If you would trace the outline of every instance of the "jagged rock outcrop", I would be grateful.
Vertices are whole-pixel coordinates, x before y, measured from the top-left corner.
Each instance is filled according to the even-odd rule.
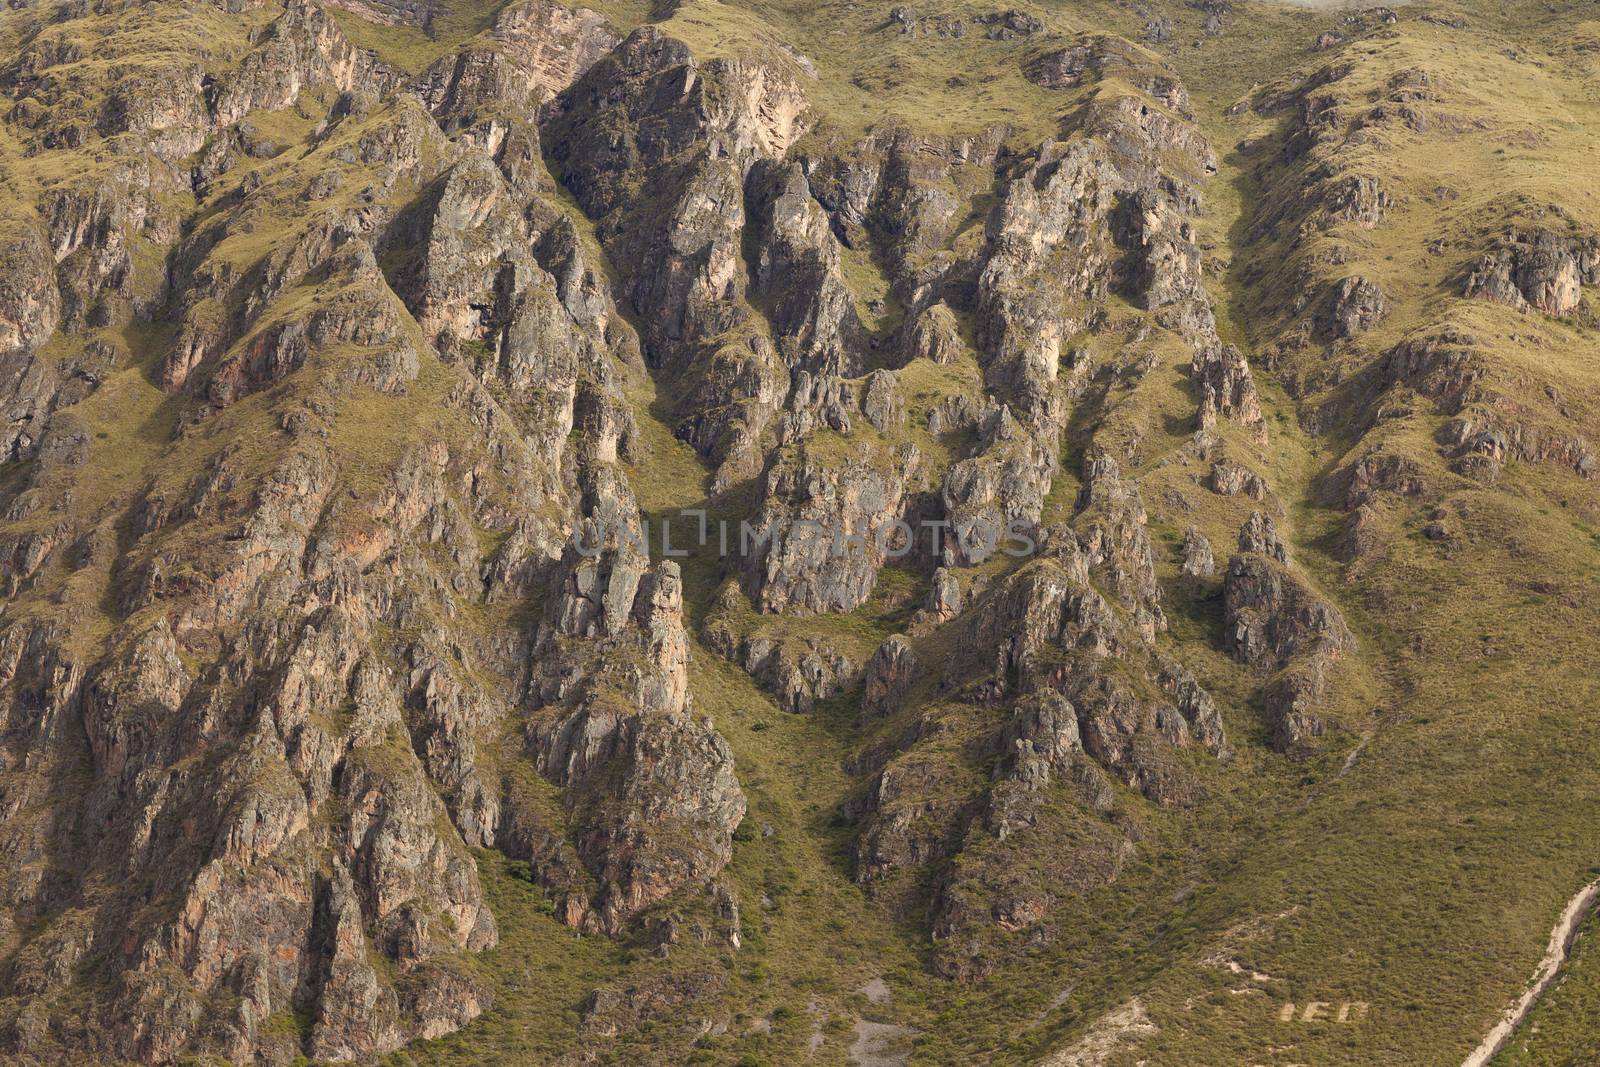
[[[1255,510],[1242,527],[1238,537],[1238,550],[1244,553],[1266,555],[1281,563],[1288,563],[1287,549],[1279,535],[1274,521],[1269,514]]]
[[[1075,89],[1090,79],[1118,78],[1133,85],[1165,105],[1183,113],[1188,107],[1187,93],[1173,72],[1152,55],[1123,39],[1107,35],[1089,34],[1075,45],[1040,54],[1025,64],[1024,71],[1029,80],[1049,89]]]
[[[1207,478],[1207,487],[1222,496],[1244,495],[1255,501],[1264,500],[1268,493],[1267,483],[1260,475],[1241,464],[1226,460],[1219,460],[1213,464]]]
[[[972,564],[991,557],[1013,533],[1029,537],[1036,529],[1057,461],[1037,436],[1018,423],[1005,406],[988,413],[981,428],[983,443],[975,455],[953,464],[947,473],[941,495],[951,532],[941,540],[942,559],[950,565]]]
[[[903,635],[895,635],[885,640],[868,662],[862,705],[863,714],[867,716],[879,716],[892,713],[918,677],[920,666],[910,643]]]
[[[1445,452],[1460,470],[1492,484],[1507,459],[1553,466],[1589,479],[1600,473],[1600,463],[1584,435],[1575,427],[1571,409],[1555,402],[1548,391],[1540,398],[1513,395],[1514,385],[1503,378],[1476,336],[1450,327],[1406,339],[1387,352],[1376,368],[1381,388],[1407,388],[1432,401],[1434,412],[1450,418],[1439,438]]]
[[[1343,177],[1328,188],[1321,214],[1324,226],[1340,222],[1350,222],[1364,229],[1373,229],[1387,218],[1392,198],[1379,177],[1368,174],[1351,174]]]
[[[791,76],[780,65],[718,60],[701,68],[683,44],[647,27],[637,31],[562,94],[552,126],[553,161],[619,263],[628,264],[628,297],[641,319],[649,358],[693,382],[681,402],[678,432],[722,468],[718,485],[757,473],[763,432],[786,392],[788,369],[762,330],[747,297],[749,282],[741,266],[746,180],[758,159],[781,155],[805,128],[806,100]],[[799,202],[789,201],[801,214],[768,216],[785,230],[770,237],[792,251],[772,253],[781,257],[823,255],[829,235],[817,232]],[[804,344],[828,338],[812,336],[816,325],[844,312],[835,294],[801,301],[816,306],[817,320],[802,309],[792,327],[806,331]],[[819,277],[832,276],[824,262]]]
[[[4,427],[0,431],[0,455],[12,462],[29,457],[43,438],[51,411],[64,399],[62,392],[74,376],[92,382],[92,373],[63,376],[50,361],[38,358],[38,351],[53,334],[62,317],[61,296],[55,280],[55,262],[43,232],[31,225],[20,224],[10,228],[0,258],[8,266],[0,282],[0,400],[4,405]]]
[[[961,629],[954,661],[930,665],[936,693],[983,708],[1012,706],[1012,718],[984,743],[1002,762],[975,809],[953,804],[935,758],[942,728],[926,722],[909,746],[877,772],[862,802],[865,823],[856,848],[856,878],[876,892],[894,894],[904,873],[934,864],[937,874],[933,924],[938,972],[967,980],[987,974],[1005,954],[997,943],[1046,943],[1053,937],[1046,916],[1061,892],[1080,892],[1112,879],[1136,847],[1121,819],[1112,781],[1118,779],[1164,807],[1194,803],[1201,793],[1181,753],[1192,746],[1222,757],[1229,754],[1217,706],[1186,670],[1156,653],[1155,636],[1165,624],[1142,504],[1107,455],[1088,457],[1077,529],[1056,525],[1041,535],[1042,552],[976,598],[951,624]],[[869,667],[865,713],[893,713],[892,694],[900,689],[901,664],[917,654],[915,644],[897,636],[884,643]],[[1128,684],[1128,670],[1143,676],[1162,700]],[[1047,841],[1071,842],[1066,856],[1054,855]]]
[[[1600,238],[1578,239],[1547,231],[1528,232],[1513,230],[1498,242],[1496,249],[1484,254],[1468,275],[1463,294],[1519,308],[1534,308],[1550,315],[1567,315],[1576,309],[1582,300],[1582,286],[1600,284]]]
[[[211,110],[213,123],[219,127],[231,126],[252,111],[276,111],[294,106],[303,87],[322,84],[339,91],[361,90],[376,97],[395,79],[393,73],[350,44],[326,10],[312,0],[290,0],[282,16],[273,22],[262,40],[218,89]]]
[[[1181,571],[1186,576],[1198,578],[1209,578],[1214,575],[1216,567],[1214,554],[1211,544],[1198,530],[1191,526],[1185,530],[1181,560]]]
[[[930,35],[941,38],[959,39],[966,37],[970,29],[991,41],[1007,41],[1031,36],[1044,31],[1044,24],[1031,14],[1014,9],[980,13],[964,18],[959,15],[920,15],[911,7],[899,5],[890,10],[888,22],[900,34],[907,36],[921,36]]]
[[[1362,276],[1352,276],[1342,280],[1331,295],[1322,328],[1324,333],[1334,339],[1350,338],[1375,326],[1386,312],[1386,301],[1380,286]]]
[[[531,722],[526,739],[543,775],[563,788],[563,802],[574,825],[576,852],[597,885],[592,901],[569,894],[562,910],[570,922],[615,934],[643,908],[687,886],[703,886],[716,876],[731,856],[731,835],[746,810],[728,746],[712,727],[690,716],[682,580],[676,563],[666,559],[652,568],[638,546],[639,517],[623,483],[611,481],[606,505],[586,520],[562,562],[531,650],[531,697],[550,713]],[[570,870],[559,862],[548,872],[536,868],[533,877],[555,889],[568,889]]]
[[[1013,716],[988,742],[1001,758],[978,815],[955,827],[953,844],[926,835],[952,814],[891,790],[915,764],[916,748],[883,771],[858,853],[858,877],[874,886],[896,870],[953,849],[957,858],[938,882],[934,914],[935,968],[950,977],[969,979],[987,974],[1004,955],[993,942],[996,936],[1046,944],[1054,936],[1045,917],[1060,893],[1081,891],[1112,880],[1134,850],[1110,780],[1118,778],[1163,805],[1194,801],[1195,788],[1176,753],[1196,743],[1219,757],[1228,752],[1216,706],[1184,669],[1151,656],[1150,636],[1095,591],[1090,579],[1130,589],[1129,576],[1114,579],[1122,552],[1138,555],[1138,540],[1097,527],[1085,542],[1063,528],[1052,528],[1045,556],[1006,581],[969,611],[972,649],[996,648],[993,674],[982,671],[977,653],[943,669],[945,687],[985,702],[1016,700]],[[1150,682],[1168,692],[1173,704],[1148,703],[1122,681],[1112,664],[1145,663]],[[1067,855],[1052,854],[1050,840],[1071,841]]]
[[[860,371],[864,341],[852,294],[843,280],[840,250],[823,209],[813,198],[802,166],[762,162],[753,167],[749,176],[750,236],[760,250],[758,259],[751,265],[753,298],[765,305],[786,364],[822,376],[855,377]]]
[[[1191,379],[1200,397],[1199,429],[1214,429],[1219,418],[1225,418],[1243,425],[1258,441],[1265,439],[1265,422],[1248,363],[1240,351],[1232,345],[1207,346],[1196,352],[1191,368]]]
[[[577,829],[576,852],[599,885],[599,893],[579,924],[613,933],[641,910],[688,885],[707,884],[731,858],[731,833],[745,813],[745,802],[735,778],[731,751],[714,730],[683,715],[620,714],[610,709],[588,707],[541,728],[533,739],[543,750],[541,763],[546,774],[564,787]]]
[[[676,893],[706,891],[726,863],[744,804],[726,741],[690,713],[680,577],[615,538],[640,520],[620,468],[634,433],[622,381],[639,368],[638,345],[544,176],[535,115],[489,64],[461,61],[410,84],[349,44],[320,5],[293,2],[252,42],[240,24],[233,65],[203,88],[211,107],[191,107],[181,71],[167,108],[141,106],[135,82],[114,82],[102,136],[147,138],[112,166],[56,185],[8,225],[0,299],[0,358],[7,408],[6,462],[29,462],[29,477],[3,489],[7,520],[47,519],[6,543],[8,612],[0,629],[0,776],[15,829],[4,841],[8,922],[3,984],[6,1054],[40,1060],[367,1060],[462,1027],[489,1007],[495,993],[462,957],[494,945],[498,933],[470,847],[498,847],[523,860],[570,925],[619,934],[639,911]],[[80,495],[91,456],[105,457],[73,407],[137,359],[165,400],[124,392],[138,474]],[[249,115],[321,106],[301,152],[250,152]],[[192,152],[205,211],[179,226],[175,196],[192,178],[175,165]],[[557,31],[609,47],[594,18],[545,11]],[[82,850],[82,862],[43,878],[50,839]],[[529,633],[516,609],[546,587],[544,622]],[[519,705],[531,713],[520,751],[501,742]],[[177,326],[171,344],[144,340],[158,314]],[[80,965],[107,976],[88,991],[72,977]],[[43,69],[5,72],[8,91]],[[63,9],[62,26],[102,13]],[[31,63],[76,62],[61,50]],[[83,788],[56,789],[70,768]]]
[[[1353,510],[1376,501],[1386,494],[1415,498],[1424,496],[1429,492],[1427,474],[1417,461],[1406,455],[1373,449],[1351,464],[1345,473],[1344,504],[1347,510]]]
[[[811,712],[818,703],[839,696],[860,678],[860,668],[822,638],[792,640],[755,633],[741,633],[739,627],[720,617],[708,621],[703,637],[710,647],[739,666],[775,697],[780,708],[795,713]],[[729,599],[736,603],[742,596],[730,586]]]
[[[1125,95],[1090,110],[1085,129],[1097,135],[1046,144],[1003,186],[977,283],[977,338],[986,386],[1007,405],[987,418],[980,449],[952,467],[945,486],[946,507],[956,527],[978,523],[995,531],[1035,529],[1059,460],[1056,446],[1070,402],[1082,392],[1089,368],[1066,343],[1091,323],[1090,310],[1118,286],[1151,310],[1162,309],[1159,320],[1201,353],[1218,349],[1213,318],[1199,279],[1199,256],[1184,216],[1195,208],[1191,184],[1214,166],[1209,148],[1183,121]],[[1204,410],[1260,421],[1241,356],[1229,366],[1243,367],[1221,382],[1204,375]],[[978,558],[958,543],[949,562],[969,563]]]
[[[960,613],[962,605],[962,593],[959,579],[947,568],[941,567],[935,571],[931,581],[926,609],[936,621],[947,621]]]
[[[1239,534],[1240,553],[1230,559],[1224,582],[1224,641],[1231,656],[1270,676],[1261,696],[1273,728],[1274,747],[1293,756],[1304,756],[1316,751],[1336,724],[1317,712],[1329,697],[1330,678],[1342,656],[1354,648],[1354,639],[1339,612],[1290,569],[1286,550],[1269,516],[1255,511]]]
[[[771,615],[858,610],[867,602],[887,552],[824,559],[825,538],[796,539],[805,522],[848,535],[902,521],[941,520],[939,543],[918,544],[909,559],[936,570],[911,629],[884,642],[862,672],[862,724],[888,732],[864,757],[866,784],[849,809],[858,820],[855,877],[888,902],[905,900],[908,879],[931,878],[937,971],[955,978],[979,977],[1021,944],[1049,942],[1048,913],[1062,898],[1112,879],[1136,846],[1113,783],[1120,781],[1167,808],[1201,799],[1189,752],[1228,755],[1219,710],[1188,671],[1156,649],[1166,623],[1142,498],[1110,447],[1087,446],[1072,524],[1041,527],[1074,405],[1096,403],[1108,379],[1137,383],[1158,359],[1097,361],[1090,348],[1115,293],[1140,317],[1120,325],[1138,344],[1159,329],[1193,353],[1203,427],[1235,419],[1259,437],[1265,423],[1243,355],[1220,344],[1202,277],[1195,184],[1216,166],[1209,148],[1185,120],[1187,101],[1174,75],[1153,58],[1105,43],[1105,52],[1127,57],[1116,71],[1154,99],[1120,90],[1091,105],[1068,134],[1002,167],[990,139],[914,139],[899,131],[875,131],[845,152],[809,157],[802,169],[763,161],[751,168],[746,199],[754,295],[769,289],[769,264],[783,262],[796,291],[764,309],[786,360],[836,358],[853,317],[835,313],[840,245],[874,248],[905,314],[894,350],[905,369],[871,376],[860,390],[845,368],[800,364],[760,487],[763,525],[774,537],[745,583],[751,605]],[[754,632],[732,588],[706,628],[709,642],[779,693],[784,707],[809,707],[841,677],[822,649]],[[969,744],[1002,757],[998,776],[965,798],[942,734],[968,728],[906,700],[912,690],[967,707],[976,723],[1014,705],[1055,709],[1028,729],[995,727]],[[967,372],[975,361],[983,392],[922,393],[929,433],[961,443],[936,478],[937,498],[919,493],[930,457],[901,445],[887,454],[872,433],[900,442],[916,363]],[[956,243],[963,199],[989,182],[998,201],[980,240]],[[956,629],[954,660],[925,658],[920,642],[936,628]],[[994,583],[955,575],[1009,549],[1014,559]],[[1060,841],[1065,851],[1047,864],[1034,859]]]
[[[491,34],[501,50],[521,68],[530,72],[535,86],[551,94],[561,93],[622,42],[622,38],[599,13],[586,8],[566,6],[551,0],[525,0],[510,5],[499,13]]]
[[[637,1027],[640,1023],[684,1005],[699,1005],[716,997],[726,986],[726,976],[702,971],[657,976],[639,984],[621,988],[596,989],[585,1001],[580,1011],[584,1033],[600,1038],[613,1037]]]
[[[960,331],[960,324],[953,310],[943,300],[929,305],[918,314],[909,333],[906,350],[907,360],[922,359],[941,365],[951,364],[958,358],[964,345]]]
[[[794,454],[781,457],[765,476],[765,504],[754,525],[763,550],[750,557],[752,602],[763,612],[799,615],[851,611],[865,602],[873,590],[877,574],[892,552],[901,552],[909,531],[902,527],[909,485],[919,474],[920,453],[910,444],[885,457],[841,456],[832,450],[803,443]]]

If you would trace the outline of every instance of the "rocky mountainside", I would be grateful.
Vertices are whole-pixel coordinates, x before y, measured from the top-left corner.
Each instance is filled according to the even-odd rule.
[[[8,0],[0,24],[0,1055],[14,1063],[1459,1064],[1530,982],[1562,906],[1600,870],[1600,491],[1600,205],[1588,177],[1600,128],[1600,19],[1579,0],[1386,8],[1241,0],[885,4],[501,0]],[[1600,976],[1582,954],[1504,1062],[1593,1060]]]

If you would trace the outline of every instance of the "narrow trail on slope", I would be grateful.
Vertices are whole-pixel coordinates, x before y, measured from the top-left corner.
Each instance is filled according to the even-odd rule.
[[[1464,1061],[1462,1067],[1484,1067],[1510,1040],[1519,1026],[1556,978],[1572,947],[1579,927],[1595,908],[1600,896],[1600,878],[1583,887],[1568,903],[1551,933],[1546,952],[1532,982],[1517,1002],[1508,1009],[1500,1021]]]

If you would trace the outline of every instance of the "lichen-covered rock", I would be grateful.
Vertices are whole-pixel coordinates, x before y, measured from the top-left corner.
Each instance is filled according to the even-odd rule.
[[[976,24],[984,27],[984,36],[990,40],[1011,40],[1034,35],[1045,31],[1044,23],[1030,14],[1014,9],[1008,9],[1003,11],[987,12],[972,16],[972,21]]]
[[[1090,566],[1130,615],[1133,625],[1148,639],[1165,629],[1143,501],[1136,486],[1124,479],[1114,459],[1097,448],[1086,452],[1079,506],[1080,541],[1088,555]]]
[[[1126,186],[1107,150],[1090,140],[1079,140],[1048,146],[1025,175],[1006,184],[986,261],[979,279],[978,326],[987,384],[1013,407],[1025,425],[1054,425],[1061,417],[1061,399],[1054,392],[1065,341],[1083,326],[1082,318],[1069,312],[1070,298],[1102,299],[1108,291],[1114,251],[1108,221],[1118,188]]]

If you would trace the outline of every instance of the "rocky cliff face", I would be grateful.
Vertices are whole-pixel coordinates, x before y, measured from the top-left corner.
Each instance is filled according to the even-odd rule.
[[[118,116],[99,130],[112,164],[17,203],[7,261],[5,359],[15,480],[11,481],[5,691],[10,1004],[15,1054],[165,1061],[179,1057],[364,1059],[462,1026],[494,998],[463,960],[498,938],[469,846],[526,858],[570,925],[612,932],[648,903],[716,877],[745,806],[725,742],[690,714],[680,577],[621,542],[581,557],[566,542],[581,522],[617,537],[640,518],[617,460],[634,446],[620,382],[639,368],[638,346],[543,175],[532,70],[559,88],[606,42],[593,17],[516,9],[499,27],[528,46],[505,48],[501,76],[430,72],[413,81],[351,47],[321,7],[292,3],[252,42],[236,27],[236,61],[180,107]],[[151,458],[118,477],[64,411],[122,375],[146,382]],[[6,82],[24,112],[47,90],[64,40],[110,14],[36,25]],[[299,107],[304,150],[251,141],[256,115]],[[91,1000],[66,1009],[75,967],[92,959],[109,977]],[[516,783],[519,764],[534,768],[562,799],[554,813]],[[517,604],[542,596],[545,621],[523,628]],[[527,723],[519,745],[500,740],[520,707]],[[269,1024],[285,1013],[310,1019],[300,1035]],[[106,91],[136,93],[127,76]]]
[[[700,63],[683,44],[647,27],[624,39],[595,15],[535,2],[503,10],[489,37],[412,77],[351,46],[324,8],[295,0],[250,36],[239,25],[218,74],[187,70],[157,108],[113,104],[97,131],[115,164],[74,181],[42,180],[11,221],[3,320],[12,462],[8,709],[14,1044],[23,1055],[83,1047],[145,1061],[203,1052],[275,1059],[295,1043],[266,1022],[288,1011],[312,1019],[299,1047],[319,1059],[365,1058],[462,1025],[491,1001],[462,958],[497,939],[469,846],[522,858],[566,924],[616,937],[653,904],[716,881],[746,806],[727,742],[692,714],[681,571],[651,559],[624,463],[640,448],[625,385],[650,370],[674,393],[673,426],[714,468],[713,489],[751,483],[760,548],[723,600],[796,620],[861,609],[892,557],[939,575],[918,629],[887,642],[866,664],[864,714],[897,730],[929,688],[988,723],[1000,768],[977,809],[908,791],[924,728],[871,758],[855,875],[865,886],[932,881],[939,971],[969,977],[995,966],[994,934],[1036,939],[1055,895],[1110,879],[1134,845],[1111,781],[1169,807],[1200,798],[1183,752],[1229,753],[1214,702],[1160,643],[1165,621],[1141,493],[1089,419],[1079,501],[1051,525],[1044,520],[1069,421],[1109,379],[1135,383],[1149,366],[1105,366],[1097,338],[1158,332],[1192,353],[1197,443],[1213,450],[1220,420],[1263,433],[1248,364],[1217,338],[1189,220],[1213,161],[1175,76],[1138,50],[1096,37],[1029,68],[1058,91],[1117,72],[1142,90],[1099,94],[1058,140],[1004,155],[1001,133],[921,142],[889,129],[826,151],[795,148],[812,118],[794,65],[781,56]],[[83,492],[99,455],[67,413],[118,372],[148,375],[150,457],[132,477]],[[858,668],[824,643],[798,653],[738,624],[736,611],[706,636],[799,711],[856,685]],[[54,151],[52,69],[70,60],[70,20],[24,25],[25,55],[6,72],[26,143]],[[893,336],[866,327],[843,264],[861,246],[879,247],[903,323]],[[98,959],[114,978],[99,996],[126,1024],[105,1030],[58,1008],[73,985],[57,959]],[[977,387],[907,399],[902,378],[922,364],[960,368]],[[1001,537],[1045,552],[992,584],[959,575],[999,555]],[[917,649],[949,633],[993,655],[928,669]],[[430,28],[437,6],[348,7],[378,22]],[[1022,841],[1075,869],[1005,873]],[[51,867],[49,841],[67,837],[96,858],[69,874]],[[260,132],[257,115],[287,111],[299,125],[299,150]],[[957,224],[983,194],[996,204],[975,233]],[[85,758],[94,770],[84,791],[53,787]],[[131,101],[143,83],[129,75],[98,90]],[[931,517],[949,536],[924,546],[912,524]],[[592,223],[615,280],[579,231]],[[586,217],[575,223],[557,187],[569,188]],[[1110,321],[1113,296],[1141,310]]]
[[[1392,11],[1345,16],[1295,72],[1250,89],[1226,117],[1256,132],[1228,147],[1214,89],[1185,84],[1171,18],[1195,24],[1190,50],[1227,31],[1228,5],[1142,5],[1126,33],[1082,32],[1023,11],[887,9],[868,31],[898,77],[936,47],[981,57],[1018,99],[1003,123],[842,121],[833,62],[704,5],[659,5],[632,26],[553,1],[12,2],[0,22],[0,829],[0,1056],[30,1063],[367,1061],[519,1011],[504,956],[571,941],[570,1026],[546,1039],[583,1062],[720,1053],[758,1035],[766,1052],[835,1051],[829,1013],[862,1006],[812,978],[807,1033],[773,1009],[739,1035],[771,963],[843,922],[807,909],[859,907],[944,991],[1086,959],[1082,929],[1137,892],[1152,948],[1185,958],[1211,914],[1185,912],[1201,871],[1275,863],[1272,842],[1210,842],[1222,824],[1268,825],[1250,799],[1303,812],[1380,727],[1371,707],[1425,690],[1395,649],[1426,650],[1431,630],[1391,630],[1460,552],[1498,576],[1485,515],[1569,513],[1562,537],[1593,522],[1590,387],[1562,361],[1592,328],[1600,230],[1566,209],[1488,210],[1426,245],[1426,286],[1371,250],[1458,195],[1418,187],[1394,160],[1435,138],[1476,136],[1445,74],[1347,41],[1409,41]],[[730,525],[681,555],[660,534],[679,508]],[[1220,167],[1252,196],[1215,195]]]

